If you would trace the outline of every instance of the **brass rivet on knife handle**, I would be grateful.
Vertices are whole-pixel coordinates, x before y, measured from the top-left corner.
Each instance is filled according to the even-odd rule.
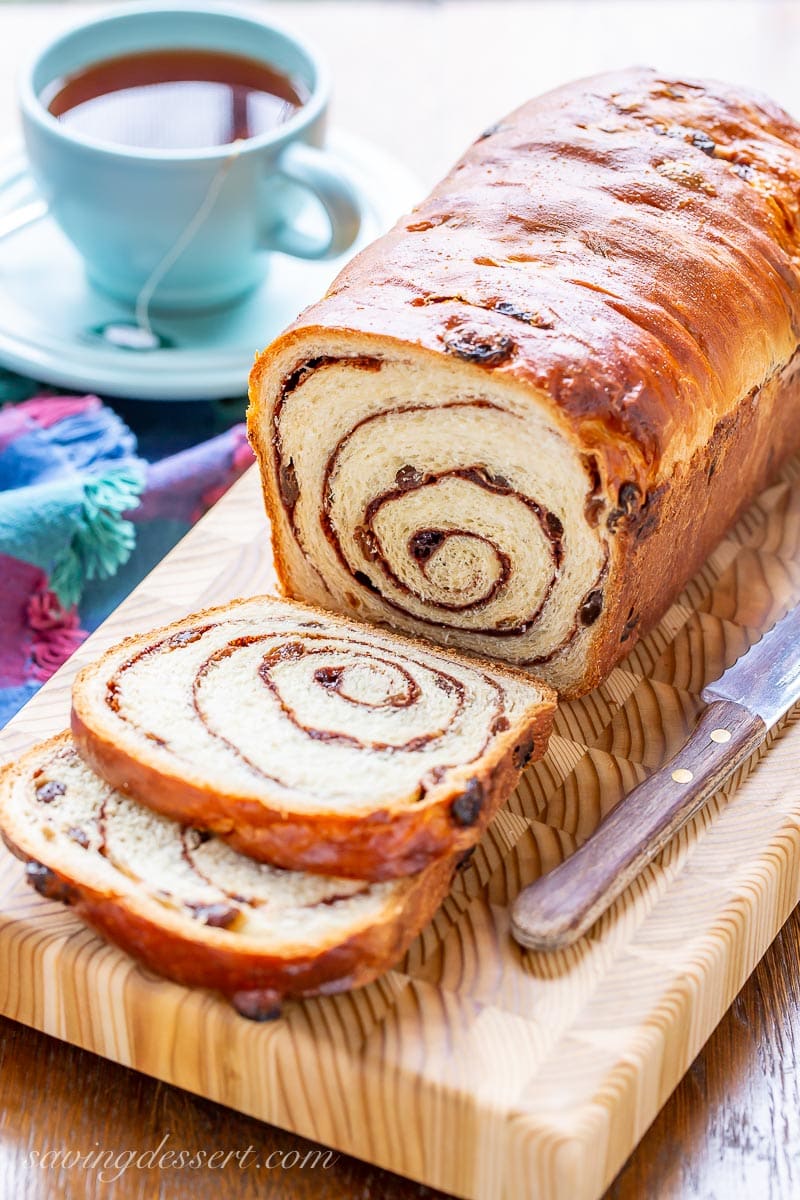
[[[707,706],[688,741],[673,759],[632,791],[613,809],[590,838],[566,861],[527,887],[518,896],[512,912],[512,934],[521,945],[536,950],[554,950],[568,946],[584,935],[622,892],[722,784],[738,765],[754,752],[767,734],[766,722],[731,700],[718,700]],[[730,734],[726,741],[712,735],[721,731]]]

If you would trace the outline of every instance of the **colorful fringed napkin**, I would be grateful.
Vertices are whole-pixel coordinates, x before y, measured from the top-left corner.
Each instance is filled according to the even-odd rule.
[[[0,723],[1,727],[253,460],[241,423],[194,446],[190,431],[179,437],[164,408],[160,426],[158,406],[147,406],[141,442],[146,443],[147,459],[141,455],[136,436],[119,415],[95,396],[27,395],[33,387],[18,377],[3,375],[4,392],[11,401],[0,408]]]

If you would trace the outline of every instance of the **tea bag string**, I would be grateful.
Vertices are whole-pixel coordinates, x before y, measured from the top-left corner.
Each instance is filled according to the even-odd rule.
[[[229,152],[223,160],[211,180],[203,200],[194,215],[171,247],[157,264],[145,282],[137,296],[135,306],[135,324],[155,338],[150,320],[149,311],[155,292],[163,279],[191,242],[212,211],[229,171],[238,157],[245,140],[240,138],[231,143]]]

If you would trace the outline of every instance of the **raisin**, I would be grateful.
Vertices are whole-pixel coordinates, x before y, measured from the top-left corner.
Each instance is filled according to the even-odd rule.
[[[546,522],[549,532],[552,537],[559,538],[563,536],[564,530],[561,520],[554,514],[548,511],[546,515]]]
[[[641,493],[638,485],[632,482],[626,482],[621,487],[618,494],[618,503],[628,514],[638,504]]]
[[[695,131],[692,135],[691,140],[693,145],[707,155],[713,157],[716,150],[716,143],[707,135],[699,131]]]
[[[522,309],[508,301],[499,301],[493,305],[494,311],[498,312],[513,319],[518,320],[543,330],[551,330],[554,326],[553,320],[539,312]]]
[[[442,531],[434,530],[421,530],[412,535],[408,543],[410,555],[418,562],[426,562],[444,541],[445,536]]]
[[[597,589],[586,596],[580,608],[579,615],[581,623],[585,626],[591,626],[598,619],[603,607],[603,590]]]
[[[241,1015],[251,1020],[263,1022],[280,1018],[282,998],[279,993],[270,988],[235,992],[231,997],[231,1002],[235,1010]]]
[[[315,670],[314,675],[315,681],[325,688],[334,690],[340,686],[344,671],[344,667],[323,667]]]
[[[511,491],[512,490],[510,482],[505,476],[497,474],[490,474],[487,470],[485,473],[487,480],[493,487],[507,491]]]
[[[295,507],[300,494],[296,471],[292,458],[288,463],[281,465],[279,473],[279,488],[281,497],[285,507],[291,512]]]
[[[36,800],[43,803],[50,803],[59,796],[63,795],[66,791],[66,785],[58,781],[49,781],[36,787]]]
[[[421,484],[423,477],[416,467],[406,464],[397,471],[395,478],[395,482],[398,489],[402,491],[412,490]]]
[[[514,353],[515,343],[511,337],[489,327],[480,328],[459,325],[445,332],[442,339],[448,352],[466,361],[486,366],[495,366],[507,360]]]
[[[527,323],[531,321],[533,317],[533,313],[519,308],[511,302],[505,301],[499,301],[493,305],[494,310],[502,314],[517,320]]]
[[[635,483],[627,482],[621,485],[618,494],[618,506],[609,514],[607,522],[609,530],[614,531],[621,520],[631,514],[641,501],[641,491]]]
[[[512,757],[513,766],[518,770],[522,770],[529,764],[533,757],[535,749],[535,743],[532,737],[519,743],[514,749]]]
[[[68,905],[72,904],[77,894],[74,888],[65,881],[59,878],[51,869],[36,861],[31,861],[26,864],[25,873],[27,880],[39,894],[46,898],[61,902]]]
[[[198,920],[211,927],[222,928],[229,928],[236,920],[240,912],[239,908],[222,903],[214,904],[192,904],[188,906]]]
[[[474,825],[480,816],[484,798],[484,790],[480,781],[476,778],[472,778],[466,785],[463,791],[453,802],[450,809],[453,821],[459,825],[467,827]]]

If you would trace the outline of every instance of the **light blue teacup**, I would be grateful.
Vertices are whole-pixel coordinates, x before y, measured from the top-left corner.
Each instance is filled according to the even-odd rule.
[[[270,250],[312,260],[333,257],[348,249],[357,236],[360,220],[358,193],[322,146],[329,91],[327,71],[319,58],[295,37],[239,10],[201,2],[195,5],[136,3],[98,16],[51,42],[22,75],[21,105],[25,138],[32,172],[55,220],[83,257],[91,282],[114,297],[133,306],[159,274],[147,304],[158,310],[190,310],[228,304],[246,293],[263,280]],[[281,126],[236,144],[199,150],[142,149],[99,142],[71,131],[49,112],[40,95],[55,81],[97,61],[151,48],[215,49],[259,59],[288,76],[300,79],[308,90],[309,100]],[[328,236],[316,237],[296,225],[297,211],[307,204],[309,191],[323,205],[330,226]]]

